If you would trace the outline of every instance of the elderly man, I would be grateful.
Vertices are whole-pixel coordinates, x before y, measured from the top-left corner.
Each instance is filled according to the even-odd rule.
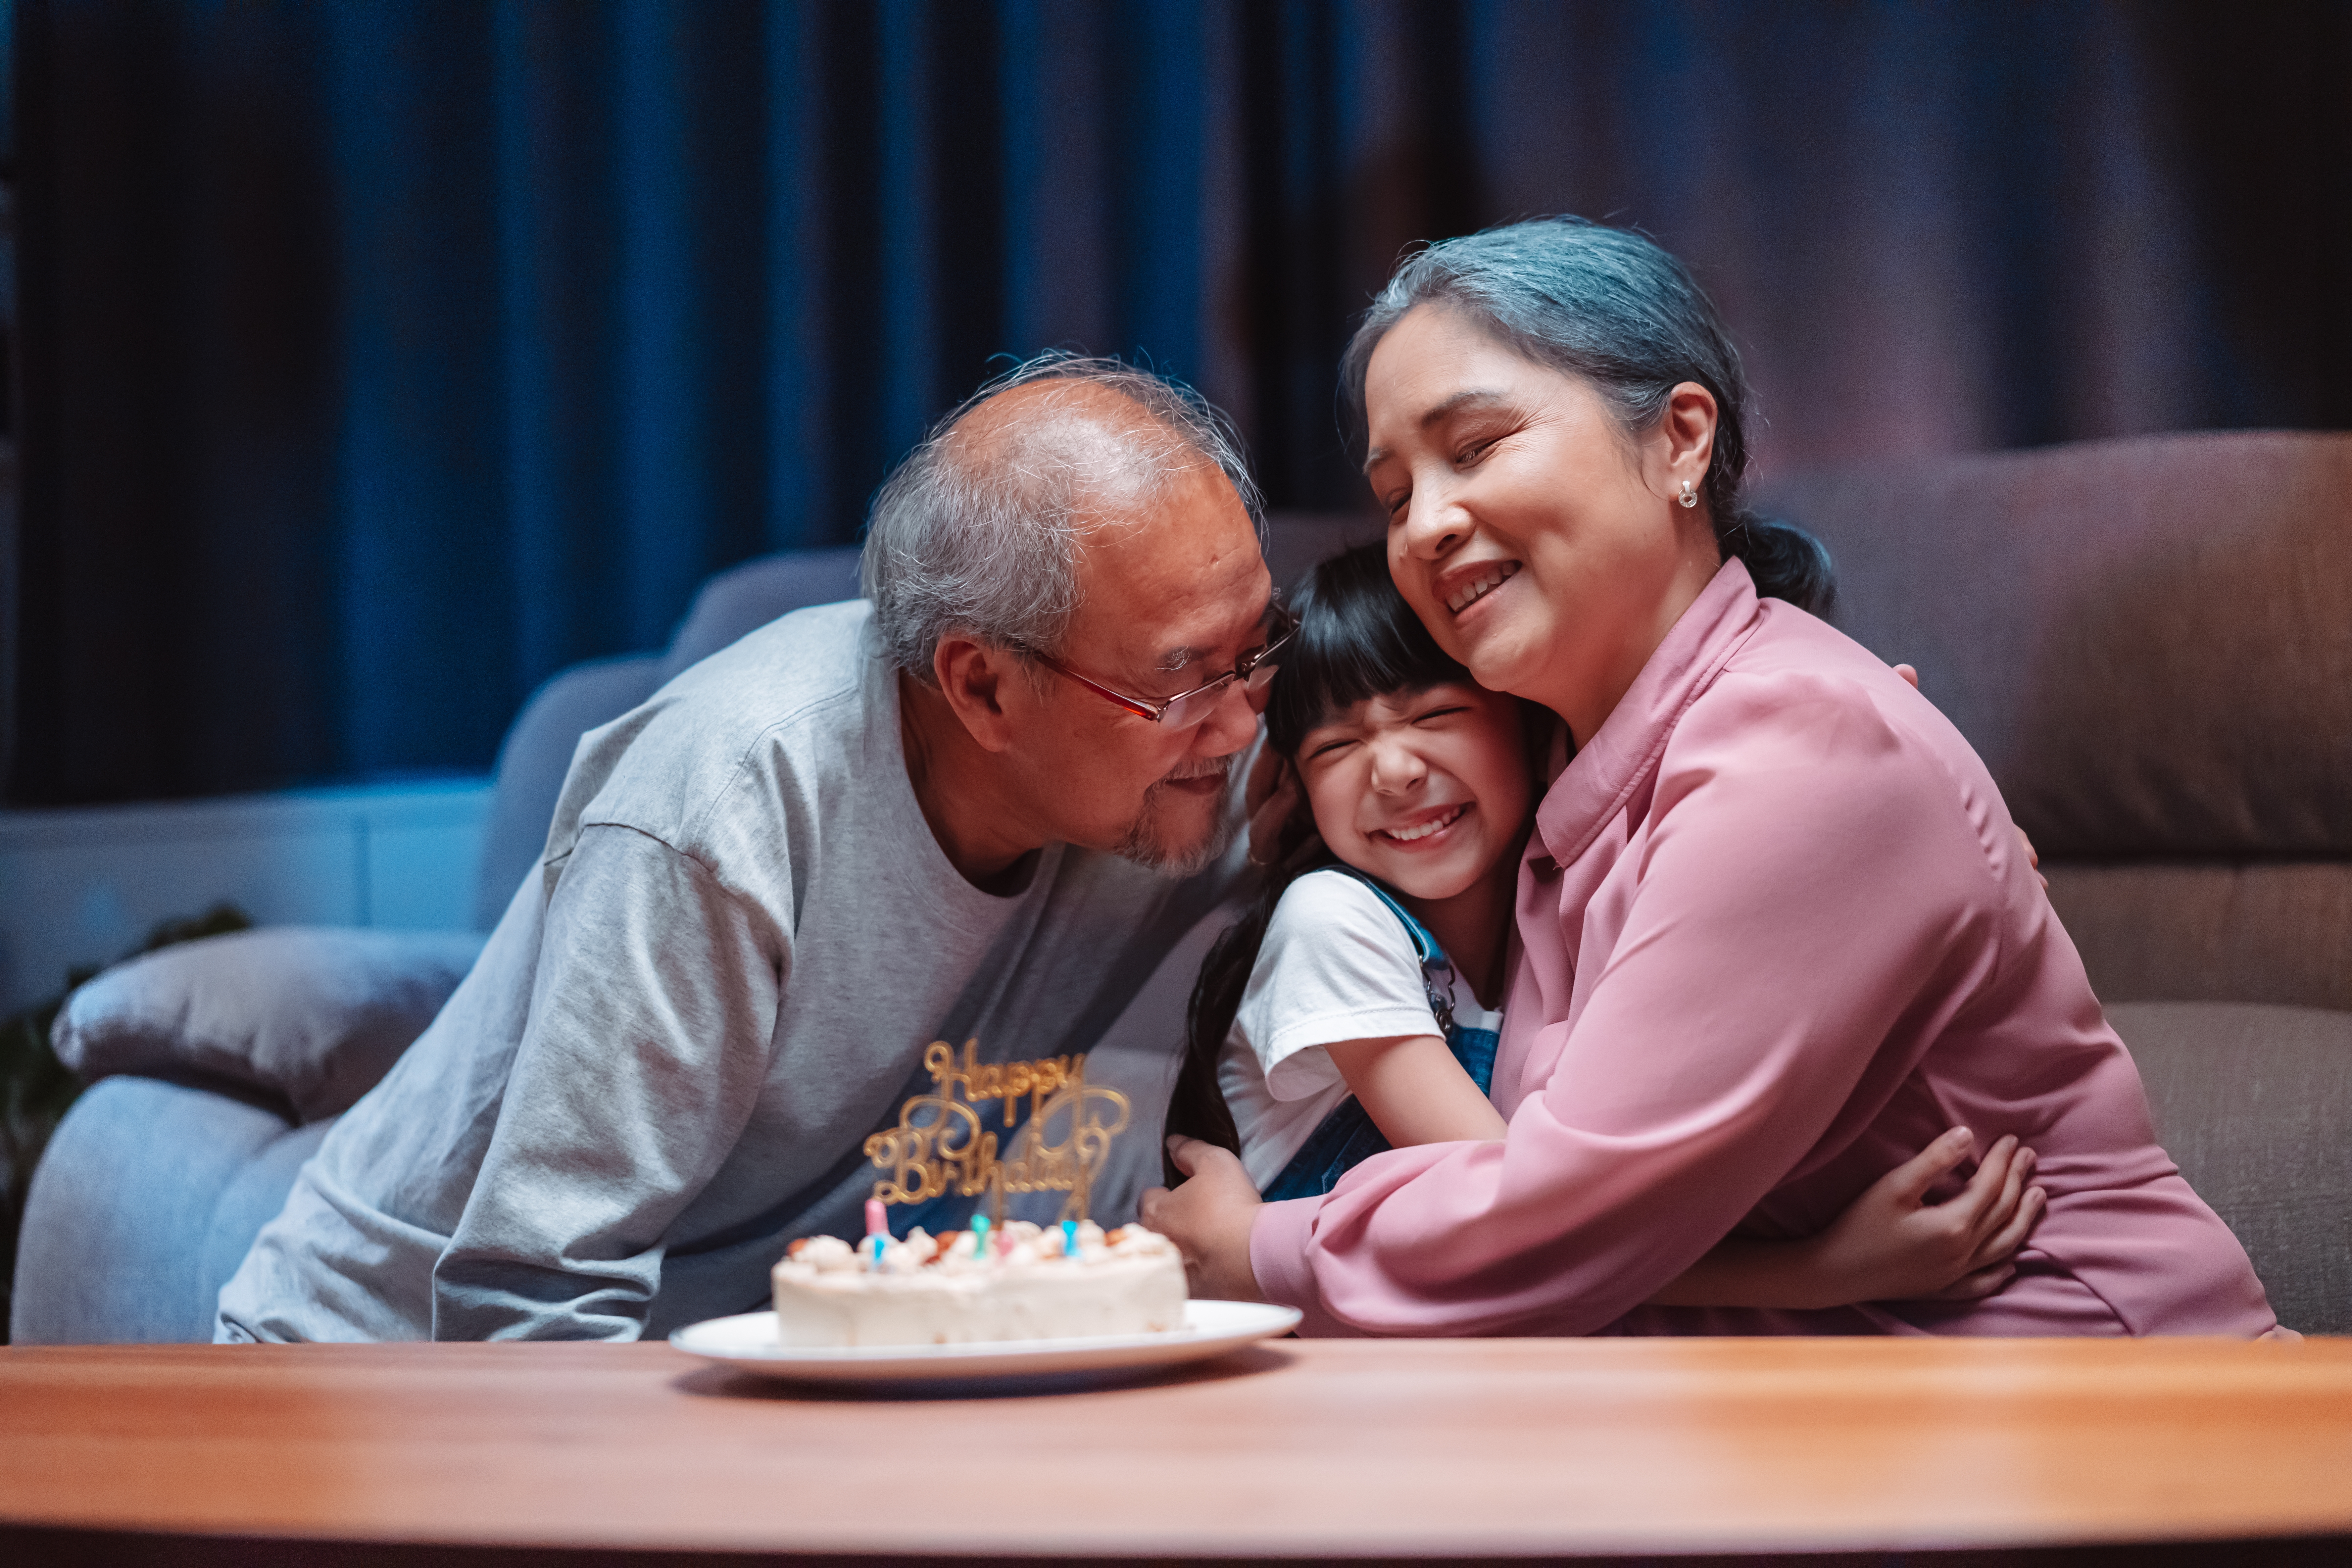
[[[1234,759],[1252,742],[1272,604],[1248,477],[1223,421],[1190,394],[1115,363],[1055,358],[1023,366],[943,422],[877,499],[863,563],[866,600],[790,615],[689,670],[639,709],[583,740],[537,875],[526,879],[467,980],[390,1076],[339,1123],[219,1299],[221,1339],[633,1338],[757,1305],[787,1239],[817,1231],[854,1236],[875,1178],[862,1145],[930,1083],[922,1060],[930,1041],[978,1039],[983,1060],[1086,1053],[1129,1007],[1160,960],[1231,889]]]

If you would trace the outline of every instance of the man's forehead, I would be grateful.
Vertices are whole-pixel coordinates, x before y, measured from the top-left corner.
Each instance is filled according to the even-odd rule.
[[[1138,668],[1173,670],[1227,651],[1254,634],[1265,618],[1272,589],[1254,524],[1223,472],[1204,463],[1202,470],[1181,474],[1126,519],[1104,518],[1081,547],[1080,603],[1076,631]]]
[[[1251,641],[1265,626],[1271,605],[1271,584],[1261,562],[1250,561],[1254,572],[1219,573],[1220,582],[1202,584],[1201,591],[1161,596],[1088,593],[1072,629],[1136,668],[1173,672],[1208,659],[1224,657]],[[1107,571],[1097,581],[1111,576]]]

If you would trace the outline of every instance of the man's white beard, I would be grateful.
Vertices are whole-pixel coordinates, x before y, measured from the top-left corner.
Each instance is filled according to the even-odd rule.
[[[1224,791],[1214,798],[1213,815],[1207,831],[1193,844],[1180,847],[1168,844],[1160,831],[1158,805],[1163,797],[1165,780],[1147,789],[1143,809],[1113,852],[1121,858],[1170,877],[1183,878],[1202,870],[1223,854],[1233,842],[1239,823]],[[1218,758],[1215,767],[1173,777],[1229,777],[1233,758]]]

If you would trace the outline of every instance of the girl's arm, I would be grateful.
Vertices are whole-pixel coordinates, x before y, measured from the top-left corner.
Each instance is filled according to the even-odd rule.
[[[2000,1289],[2015,1271],[2009,1260],[2039,1218],[2046,1200],[2042,1188],[2027,1185],[2036,1156],[2011,1136],[1997,1141],[1962,1192],[1941,1205],[1926,1202],[1928,1189],[1971,1152],[1974,1137],[1966,1128],[1955,1128],[1865,1190],[1824,1232],[1801,1241],[1769,1241],[1736,1237],[1725,1239],[1691,1268],[1648,1299],[1654,1305],[1801,1309],[1826,1308],[1869,1300],[1979,1299]]]
[[[1442,1142],[1501,1140],[1508,1129],[1502,1116],[1439,1037],[1426,1035],[1341,1042],[1326,1047],[1330,1059],[1390,1145],[1399,1148]]]

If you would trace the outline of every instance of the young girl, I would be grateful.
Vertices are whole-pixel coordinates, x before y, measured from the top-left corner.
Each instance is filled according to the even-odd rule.
[[[1538,708],[1484,689],[1438,647],[1391,584],[1382,547],[1373,544],[1323,562],[1301,589],[1297,628],[1273,682],[1266,711],[1267,745],[1296,774],[1316,832],[1274,867],[1257,903],[1210,951],[1192,1000],[1187,1056],[1170,1108],[1168,1129],[1232,1149],[1267,1200],[1321,1194],[1362,1158],[1390,1148],[1437,1142],[1502,1139],[1506,1124],[1487,1098],[1507,979],[1517,869],[1555,722]],[[1997,1290],[2011,1271],[2007,1262],[2041,1211],[2041,1189],[2024,1186],[2034,1158],[2007,1138],[1995,1144],[1960,1194],[1943,1205],[1924,1203],[1929,1188],[1972,1151],[1969,1133],[1956,1128],[1870,1188],[1821,1236],[1790,1243],[1730,1237],[1652,1300],[1660,1304],[1801,1308],[1926,1296],[1968,1299]]]

